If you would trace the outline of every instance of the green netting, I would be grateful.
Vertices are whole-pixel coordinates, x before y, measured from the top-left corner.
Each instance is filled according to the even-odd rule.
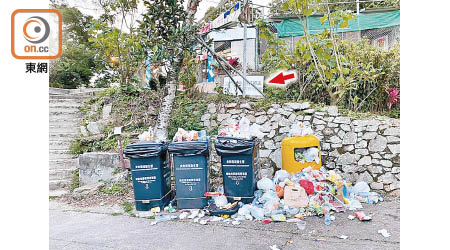
[[[400,10],[395,11],[372,13],[362,13],[354,19],[348,22],[348,27],[344,28],[338,28],[336,32],[348,32],[365,30],[389,27],[396,26],[400,25]],[[296,19],[286,19],[279,23],[272,23],[277,28],[279,37],[302,36],[304,35],[303,27],[297,17]],[[325,28],[329,28],[328,25],[328,20],[321,26],[320,16],[310,16],[308,19],[309,26],[309,30],[310,34],[314,34],[321,33]]]

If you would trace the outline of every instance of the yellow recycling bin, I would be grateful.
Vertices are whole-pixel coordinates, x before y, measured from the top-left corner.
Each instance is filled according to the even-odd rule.
[[[282,164],[282,168],[291,174],[294,174],[302,170],[302,169],[310,166],[314,169],[320,169],[322,165],[321,158],[320,142],[318,138],[314,136],[305,136],[301,137],[287,137],[282,140],[281,144]],[[318,150],[318,162],[313,160],[309,163],[306,158],[304,158],[303,154],[309,147],[316,147]]]

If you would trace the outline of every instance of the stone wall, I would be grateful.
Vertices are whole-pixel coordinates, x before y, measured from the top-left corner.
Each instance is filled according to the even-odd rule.
[[[265,134],[260,147],[261,166],[260,177],[265,176],[271,178],[274,172],[281,168],[281,140],[288,135],[291,124],[302,121],[305,125],[310,125],[321,142],[322,156],[322,163],[328,169],[332,169],[339,173],[347,180],[352,182],[365,181],[370,184],[371,188],[376,191],[389,193],[396,196],[400,195],[400,121],[396,119],[381,117],[366,119],[355,119],[342,115],[335,106],[331,106],[320,108],[312,108],[309,103],[296,103],[274,104],[267,110],[254,110],[251,102],[244,102],[238,103],[230,103],[220,104],[210,103],[206,112],[202,117],[202,121],[209,130],[217,126],[223,127],[232,120],[238,121],[241,117],[246,116],[251,122],[261,125]],[[221,183],[221,173],[219,159],[213,147],[211,158],[211,180],[213,184]]]

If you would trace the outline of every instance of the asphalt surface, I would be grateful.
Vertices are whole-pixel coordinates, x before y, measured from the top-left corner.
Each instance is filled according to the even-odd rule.
[[[274,245],[283,250],[296,249],[331,249],[336,250],[343,249],[347,250],[376,249],[400,249],[400,200],[392,200],[373,205],[363,204],[365,213],[372,215],[372,221],[366,222],[347,219],[348,215],[353,213],[349,211],[342,213],[335,214],[336,220],[329,226],[324,225],[323,218],[315,217],[305,217],[306,225],[305,230],[299,230],[295,223],[279,222],[266,225],[255,221],[244,221],[239,225],[228,225],[222,222],[210,222],[205,225],[195,223],[191,220],[161,222],[155,225],[151,225],[152,220],[132,217],[125,213],[118,215],[112,214],[124,212],[120,206],[110,207],[104,207],[100,206],[81,209],[54,201],[50,201],[50,250],[133,250],[156,249],[173,250],[210,249],[268,249]],[[377,232],[381,229],[385,229],[392,235],[386,238]],[[348,239],[340,239],[340,235],[347,235]]]

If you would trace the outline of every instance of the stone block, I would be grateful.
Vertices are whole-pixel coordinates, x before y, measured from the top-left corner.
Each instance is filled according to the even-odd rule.
[[[79,156],[79,170],[80,184],[83,185],[97,182],[101,180],[105,181],[109,181],[113,177],[113,173],[116,168],[120,166],[119,163],[119,154],[115,153],[97,152],[88,152],[90,153],[85,153]]]

